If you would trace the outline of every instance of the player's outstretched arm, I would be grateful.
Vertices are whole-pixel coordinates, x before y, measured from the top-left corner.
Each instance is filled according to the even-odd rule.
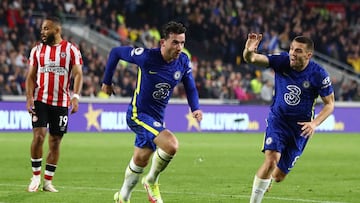
[[[112,79],[119,61],[121,59],[128,62],[132,63],[136,62],[133,59],[133,54],[136,52],[137,56],[142,54],[144,49],[139,48],[137,53],[134,48],[129,46],[123,46],[125,47],[118,46],[120,47],[115,47],[111,49],[106,65],[105,70],[104,77],[102,83],[102,88],[101,86],[102,91],[109,95],[113,94]]]
[[[71,100],[71,114],[75,113],[78,111],[79,107],[79,96],[81,93],[81,91],[83,83],[83,78],[82,65],[78,64],[79,65],[73,65],[72,69],[72,73],[74,78],[74,94]]]
[[[324,103],[324,105],[322,109],[316,117],[315,119],[310,122],[298,122],[299,125],[302,125],[302,129],[301,127],[302,132],[301,135],[305,137],[312,137],[315,132],[316,127],[318,126],[333,112],[334,108],[334,104],[335,100],[334,97],[334,93],[331,94],[325,97],[321,97]]]
[[[245,61],[245,62],[259,66],[263,67],[267,67],[269,64],[269,62],[268,57],[262,54],[258,54],[257,51],[258,46],[260,43],[262,39],[262,34],[253,33],[249,33],[248,36],[243,53],[243,57]]]
[[[334,93],[331,94],[325,97],[321,97],[322,101],[323,101],[324,105],[322,109],[313,121],[318,127],[328,116],[332,115],[331,114],[334,110],[334,106],[335,102]]]

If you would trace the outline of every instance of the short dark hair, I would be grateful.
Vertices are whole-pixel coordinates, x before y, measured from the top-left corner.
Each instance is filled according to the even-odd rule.
[[[314,43],[312,39],[308,37],[302,36],[298,36],[294,38],[294,41],[301,43],[306,44],[307,51],[308,50],[312,52],[314,51]]]
[[[53,21],[52,22],[58,25],[61,25],[61,21],[59,17],[55,16],[47,16],[46,15],[45,20]]]
[[[161,37],[165,39],[169,38],[169,35],[172,33],[177,34],[181,34],[186,32],[186,27],[181,23],[180,23],[173,21],[171,21],[169,22],[163,26],[161,35],[162,35]]]

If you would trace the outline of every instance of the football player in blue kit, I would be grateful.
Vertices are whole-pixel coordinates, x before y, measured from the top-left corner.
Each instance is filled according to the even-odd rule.
[[[295,163],[302,153],[310,137],[313,136],[316,127],[320,125],[334,110],[334,94],[329,75],[323,67],[311,60],[314,50],[314,43],[310,38],[303,36],[299,36],[294,38],[291,43],[289,52],[285,52],[275,55],[266,55],[257,53],[257,48],[262,38],[262,34],[249,33],[243,53],[244,60],[248,63],[262,67],[268,67],[273,69],[275,73],[275,91],[273,100],[267,120],[267,126],[264,141],[263,150],[265,157],[264,161],[255,175],[253,185],[250,203],[260,203],[272,180],[276,182],[282,181],[294,166]],[[323,102],[323,107],[315,118],[314,107],[319,94]]]
[[[112,78],[115,70],[120,59],[134,64],[138,65],[137,81],[137,85],[127,111],[127,123],[130,128],[136,135],[134,152],[129,164],[125,171],[125,177],[120,191],[115,193],[114,198],[115,202],[130,202],[131,192],[139,180],[152,155],[151,166],[148,174],[142,178],[142,183],[147,192],[149,201],[155,203],[163,203],[158,184],[160,173],[165,169],[176,153],[178,149],[178,141],[174,134],[164,126],[164,112],[175,86],[181,82],[183,83],[186,93],[188,102],[194,118],[199,122],[202,120],[202,112],[199,107],[199,101],[198,94],[192,74],[191,62],[186,54],[182,52],[185,42],[185,35],[186,29],[183,24],[171,21],[164,25],[160,42],[160,47],[151,49],[125,46],[116,47],[111,50],[107,63],[102,86],[102,90],[110,95],[113,91],[112,86]]]

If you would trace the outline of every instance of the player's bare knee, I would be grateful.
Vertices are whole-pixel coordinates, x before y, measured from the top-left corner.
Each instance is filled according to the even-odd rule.
[[[276,182],[280,182],[284,180],[287,174],[286,174],[283,172],[278,168],[276,168],[276,169],[272,175],[273,180]]]
[[[168,130],[163,130],[154,141],[157,145],[160,148],[165,152],[170,155],[175,155],[179,147],[178,141],[176,137],[173,133]]]
[[[149,159],[148,157],[140,156],[134,156],[133,159],[133,161],[137,166],[144,167],[148,165]]]
[[[178,141],[175,139],[171,140],[169,140],[166,147],[163,149],[167,154],[171,155],[175,155],[177,151],[179,146],[178,145]]]
[[[42,145],[44,143],[45,139],[45,135],[41,134],[35,134],[34,137],[33,142],[36,144],[38,144]]]
[[[286,176],[278,175],[277,176],[273,176],[273,180],[276,182],[280,182],[284,180]]]

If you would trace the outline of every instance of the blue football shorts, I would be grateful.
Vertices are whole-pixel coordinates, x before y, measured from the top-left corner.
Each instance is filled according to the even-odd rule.
[[[277,166],[287,175],[294,166],[296,162],[300,157],[307,143],[308,139],[302,136],[300,136],[301,132],[301,127],[296,121],[292,121],[281,119],[272,115],[270,115],[267,120],[267,126],[264,140],[263,151],[268,150],[272,150],[277,151],[281,153],[281,157]]]
[[[153,141],[158,134],[165,129],[163,122],[158,121],[156,120],[152,117],[148,115],[143,113],[139,113],[136,118],[132,118],[131,115],[133,115],[128,113],[127,116],[127,123],[130,129],[136,134],[135,145],[135,146],[140,148],[144,148],[146,147],[151,149],[154,151],[156,150],[156,146],[154,142]]]

